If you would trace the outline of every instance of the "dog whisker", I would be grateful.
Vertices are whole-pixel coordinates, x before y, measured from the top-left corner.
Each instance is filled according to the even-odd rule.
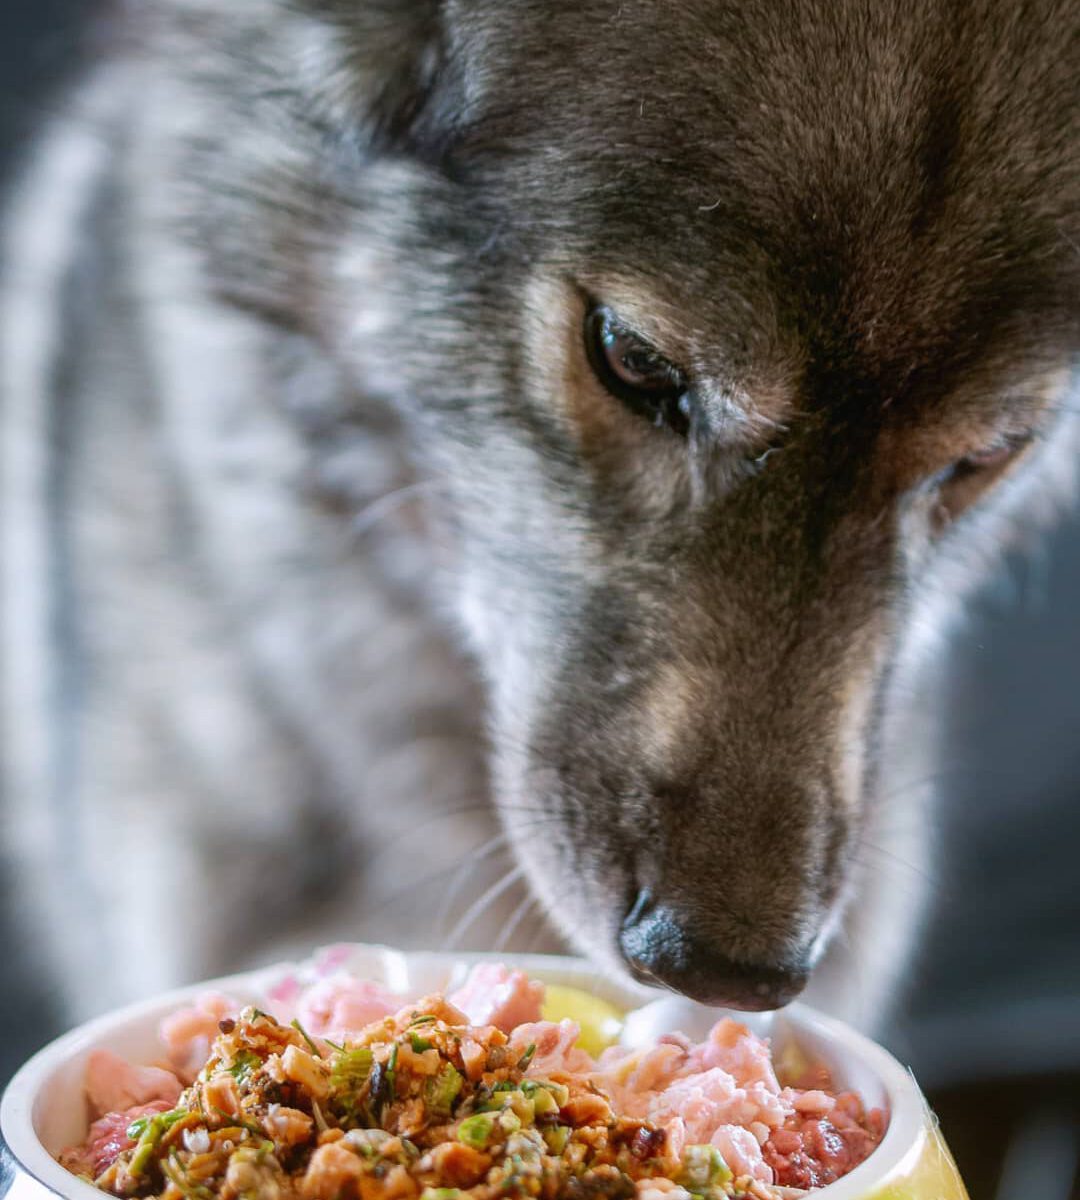
[[[361,539],[379,523],[418,497],[429,495],[445,485],[439,481],[427,480],[403,486],[373,501],[352,518],[352,535],[357,539]]]
[[[441,942],[447,940],[447,927],[450,915],[465,884],[470,879],[470,872],[475,870],[492,855],[507,848],[507,833],[499,832],[474,851],[465,856],[456,873],[446,894],[445,905],[439,924],[439,938]]]
[[[517,865],[509,870],[480,896],[468,909],[452,930],[447,940],[449,946],[458,947],[463,936],[504,894],[521,881],[524,875],[524,867]]]
[[[539,909],[540,900],[529,890],[523,899],[510,915],[493,943],[492,949],[496,952],[501,952],[506,949],[520,925],[534,909]]]

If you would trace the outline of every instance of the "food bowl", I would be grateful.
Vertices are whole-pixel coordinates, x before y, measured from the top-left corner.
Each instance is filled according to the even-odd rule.
[[[302,968],[285,964],[203,983],[122,1009],[83,1025],[45,1047],[16,1074],[0,1102],[0,1132],[8,1150],[0,1153],[0,1196],[12,1200],[43,1200],[51,1194],[75,1200],[101,1200],[103,1193],[61,1167],[54,1155],[84,1138],[90,1120],[83,1085],[87,1059],[94,1049],[107,1049],[135,1063],[150,1063],[162,1057],[157,1032],[162,1018],[209,990],[226,993],[244,1004],[260,1004],[276,982]],[[757,1032],[770,1036],[777,1062],[794,1053],[829,1067],[838,1089],[856,1089],[869,1107],[886,1107],[890,1115],[887,1134],[872,1155],[841,1180],[812,1194],[827,1200],[967,1200],[964,1187],[914,1077],[883,1049],[845,1026],[797,1003],[778,1013],[741,1018]],[[580,988],[633,1013],[623,1030],[624,1041],[643,1042],[677,1027],[692,1037],[702,1037],[716,1018],[716,1012],[674,996],[611,982],[578,958],[426,953],[404,953],[381,946],[336,947],[335,966],[399,992],[430,992],[454,986],[471,965],[484,960],[509,961],[545,983]]]

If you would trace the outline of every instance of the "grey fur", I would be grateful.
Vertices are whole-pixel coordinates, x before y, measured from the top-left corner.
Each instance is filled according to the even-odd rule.
[[[1068,0],[636,2],[161,0],[131,13],[132,45],[107,64],[45,146],[9,221],[5,337],[6,838],[35,940],[79,1012],[319,937],[360,935],[429,942],[440,884],[421,904],[373,906],[391,885],[462,860],[487,832],[481,712],[490,724],[493,799],[528,877],[564,935],[616,970],[619,923],[642,886],[690,914],[695,944],[744,964],[824,960],[811,993],[864,1025],[879,1016],[916,926],[932,744],[924,688],[956,597],[986,572],[997,543],[1024,532],[1069,493],[1075,439],[1068,401],[1078,346],[1079,201],[1076,60],[1080,13]],[[688,443],[623,411],[589,374],[580,343],[586,294],[609,303],[695,377],[696,423]],[[1039,435],[1020,463],[966,508],[948,465],[1029,426]],[[48,275],[24,231],[56,226],[71,250]],[[47,332],[39,370],[26,368],[28,319]]]

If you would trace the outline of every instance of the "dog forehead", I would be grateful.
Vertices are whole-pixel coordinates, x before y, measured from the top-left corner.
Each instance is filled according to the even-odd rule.
[[[472,19],[465,54],[471,59],[473,126],[463,148],[493,166],[486,179],[530,228],[560,246],[567,258],[665,279],[709,328],[745,340],[748,324],[793,328],[821,359],[861,358],[868,375],[910,375],[913,362],[940,357],[981,330],[992,339],[995,326],[1028,318],[1030,326],[1072,337],[1078,278],[1080,191],[1077,87],[1059,52],[1063,35],[1080,33],[1080,7],[1057,0],[1034,0],[1021,19],[1007,0],[828,0],[744,3],[709,0],[497,4],[476,0],[460,7]]]

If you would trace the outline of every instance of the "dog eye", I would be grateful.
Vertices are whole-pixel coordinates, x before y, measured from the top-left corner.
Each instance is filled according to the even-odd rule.
[[[971,472],[993,470],[1005,466],[1021,452],[1030,442],[1030,436],[1004,438],[1003,439],[981,450],[967,456],[957,464],[958,468]]]
[[[590,365],[602,385],[633,412],[647,419],[655,426],[668,428],[681,435],[687,435],[690,425],[690,408],[687,379],[682,372],[648,343],[621,324],[607,307],[596,305],[588,311],[585,326],[585,344]]]
[[[981,474],[997,472],[1010,464],[1033,440],[1033,434],[1026,433],[1005,436],[982,449],[972,453],[957,461],[950,470],[947,481]]]
[[[1034,434],[1026,433],[1004,437],[982,449],[968,455],[954,463],[940,478],[939,518],[944,521],[951,520],[973,504],[994,484],[1033,441]]]

